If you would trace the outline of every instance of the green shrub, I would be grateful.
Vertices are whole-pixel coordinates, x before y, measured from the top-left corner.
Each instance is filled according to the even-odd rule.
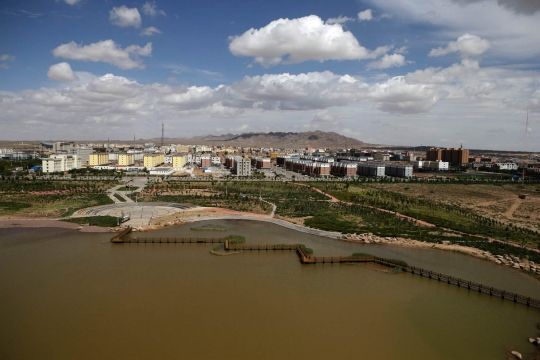
[[[63,221],[80,224],[88,224],[91,226],[109,227],[113,227],[117,226],[118,222],[118,218],[111,216],[91,216],[89,217],[82,217],[65,219],[61,220]]]

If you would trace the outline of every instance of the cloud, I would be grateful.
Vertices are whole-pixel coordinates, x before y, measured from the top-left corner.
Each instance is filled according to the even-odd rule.
[[[416,114],[428,112],[431,107],[441,98],[447,97],[448,93],[425,84],[409,84],[403,76],[398,76],[390,79],[384,83],[376,84],[371,87],[367,97],[376,104],[376,108],[384,112],[404,114]]]
[[[453,64],[447,68],[444,69],[431,67],[421,70],[417,70],[406,75],[405,77],[408,83],[417,84],[421,83],[424,84],[443,84],[448,83],[459,77],[466,75],[470,75],[478,73],[480,69],[478,61],[468,59],[464,59],[458,64]]]
[[[204,75],[210,77],[216,78],[220,78],[223,76],[221,73],[213,71],[202,69],[194,68],[181,64],[174,64],[172,65],[165,65],[164,67],[168,69],[172,69],[171,72],[175,74],[179,74],[183,72],[190,73],[194,73]]]
[[[390,55],[386,54],[381,58],[377,61],[369,63],[367,66],[368,69],[384,69],[392,67],[400,67],[406,64],[405,58],[403,55],[395,53],[395,54]]]
[[[518,14],[528,15],[532,15],[540,10],[540,3],[536,0],[497,0],[497,4]],[[462,5],[468,5],[474,3],[480,3],[486,0],[452,0],[455,2]],[[489,1],[495,1],[491,0]]]
[[[166,13],[162,10],[157,10],[156,6],[155,1],[153,2],[147,2],[143,5],[142,10],[145,15],[154,16],[161,15],[166,16]]]
[[[389,46],[379,47],[375,51],[371,51],[361,46],[351,32],[343,30],[341,24],[325,24],[319,16],[311,15],[306,17],[295,19],[282,19],[276,20],[257,30],[252,28],[241,35],[230,37],[229,51],[237,56],[249,56],[254,57],[254,61],[265,66],[276,65],[280,63],[298,63],[306,61],[347,60],[358,60],[375,58],[384,54],[389,50]]]
[[[404,54],[408,53],[408,48],[407,46],[403,46],[395,50],[394,51],[394,52],[400,54]]]
[[[356,19],[340,15],[339,17],[335,18],[331,18],[327,19],[326,24],[336,24],[334,23],[342,24],[350,21],[354,21]]]
[[[140,14],[137,8],[128,8],[124,5],[118,7],[113,7],[113,9],[109,11],[110,17],[110,22],[115,25],[122,27],[127,27],[132,26],[137,28],[140,27],[142,22]]]
[[[10,66],[6,64],[2,63],[0,65],[1,70],[2,69],[6,69],[6,70],[10,68]]]
[[[82,0],[64,0],[65,3],[70,5],[74,5],[81,1]]]
[[[359,12],[357,16],[358,16],[359,21],[368,21],[373,19],[372,10],[370,9],[369,9]]]
[[[4,54],[0,56],[0,61],[13,61],[15,60],[15,56],[7,54]]]
[[[115,44],[113,40],[105,40],[99,42],[84,46],[79,45],[72,41],[72,42],[58,46],[53,52],[53,56],[75,60],[99,62],[105,62],[117,66],[122,69],[144,68],[144,64],[137,56],[150,56],[152,51],[152,43],[150,42],[143,47],[136,45],[129,46],[124,49]]]
[[[228,85],[220,85],[216,87],[158,84],[144,84],[111,74],[88,79],[88,83],[68,86],[64,89],[46,88],[16,92],[0,92],[0,122],[6,127],[38,124],[36,136],[44,136],[42,131],[70,131],[66,124],[79,125],[78,133],[83,132],[98,137],[103,135],[96,129],[96,125],[106,126],[113,132],[117,125],[120,133],[133,124],[144,126],[146,118],[167,119],[177,123],[179,116],[192,119],[208,117],[213,118],[235,118],[248,111],[253,114],[266,112],[265,119],[278,111],[282,115],[291,112],[316,111],[312,125],[333,125],[338,120],[327,110],[358,103],[371,104],[374,109],[384,112],[404,114],[427,112],[445,94],[438,89],[420,84],[408,84],[403,77],[392,78],[385,82],[370,84],[349,75],[340,75],[326,71],[297,74],[269,74],[245,78],[241,81]]]
[[[471,86],[467,86],[464,90],[465,95],[472,97],[487,96],[493,93],[501,91],[505,91],[513,87],[510,85],[503,85],[491,82],[481,82]]]
[[[70,66],[67,62],[63,62],[50,66],[48,71],[47,76],[52,80],[63,82],[72,81],[77,80],[77,76],[73,72]]]
[[[28,11],[20,9],[19,11],[25,15],[30,18],[38,18],[44,15],[43,13],[35,13]]]
[[[311,125],[312,125],[316,128],[323,128],[335,126],[340,124],[339,123],[335,116],[329,113],[328,110],[320,110],[322,111],[317,111],[311,121]]]
[[[147,36],[151,36],[157,34],[161,34],[162,32],[158,29],[154,27],[149,27],[145,29],[139,34],[142,35]]]
[[[491,43],[487,40],[481,38],[475,35],[468,34],[464,34],[457,39],[457,41],[449,41],[447,48],[440,47],[436,49],[432,49],[427,56],[433,57],[442,56],[454,52],[459,52],[462,56],[477,55],[481,55],[491,47]]]

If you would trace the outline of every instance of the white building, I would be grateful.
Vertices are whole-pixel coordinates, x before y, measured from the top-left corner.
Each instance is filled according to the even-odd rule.
[[[174,173],[174,168],[170,167],[162,167],[160,168],[152,168],[149,170],[149,174],[151,175],[168,176]]]
[[[54,154],[46,158],[42,159],[42,169],[43,173],[63,172],[68,171],[72,169],[77,169],[81,167],[80,159],[77,155],[65,154]]]
[[[93,153],[93,149],[92,148],[82,147],[77,147],[73,148],[69,148],[68,153],[70,154],[77,155],[80,160],[81,164],[89,164],[89,158],[91,153]]]
[[[415,165],[416,168],[421,169],[435,171],[448,171],[449,169],[449,162],[437,161],[418,161]]]
[[[514,163],[496,163],[495,166],[500,170],[518,170],[518,164]]]

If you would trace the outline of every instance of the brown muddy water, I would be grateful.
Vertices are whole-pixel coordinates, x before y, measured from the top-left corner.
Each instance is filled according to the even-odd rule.
[[[111,234],[86,234],[64,229],[0,229],[0,359],[393,359],[508,359],[509,349],[530,355],[536,350],[526,339],[538,336],[539,310],[406,273],[391,274],[374,265],[301,265],[295,252],[248,252],[227,256],[210,255],[211,244],[110,244]],[[211,221],[231,228],[228,232],[192,231],[188,228],[210,222],[167,228],[144,235],[151,236],[221,236],[238,233],[247,237],[247,244],[268,243],[304,243],[319,255],[348,255],[358,251],[404,260],[412,264],[540,299],[540,282],[525,275],[473,257],[439,251],[347,243],[300,233],[272,224],[250,221]]]

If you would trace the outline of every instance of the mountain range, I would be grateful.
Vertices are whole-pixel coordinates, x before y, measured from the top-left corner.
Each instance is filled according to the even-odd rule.
[[[319,148],[362,148],[370,145],[361,141],[332,132],[314,131],[309,132],[278,132],[256,133],[231,134],[198,136],[189,139],[181,138],[172,139],[167,137],[166,142],[180,142],[187,145],[197,144],[218,145],[252,147],[294,148],[302,148],[306,147]],[[150,139],[158,144],[162,139]]]

